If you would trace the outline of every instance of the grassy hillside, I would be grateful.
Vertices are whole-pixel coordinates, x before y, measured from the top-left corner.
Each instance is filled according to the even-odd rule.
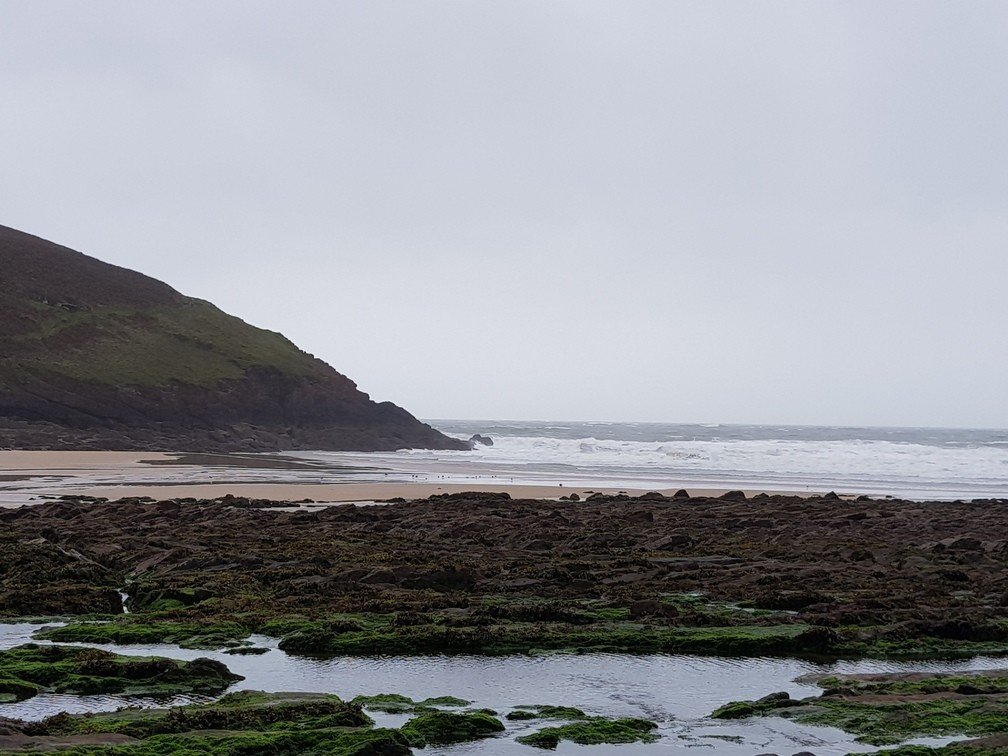
[[[175,381],[209,387],[224,379],[239,379],[253,366],[268,366],[292,374],[308,376],[319,373],[319,366],[281,334],[249,326],[204,301],[185,299],[178,306],[130,310],[112,307],[72,310],[56,305],[29,300],[18,303],[24,329],[6,339],[0,380],[23,380],[30,373],[57,372],[68,377],[114,385],[164,386]]]
[[[460,447],[392,404],[374,404],[350,380],[302,350],[280,334],[251,326],[204,301],[184,296],[161,282],[6,227],[0,227],[0,424],[49,423],[76,429],[129,426],[133,437],[155,423],[163,437],[166,424],[179,426],[182,438],[191,441],[193,428],[219,433],[234,424],[255,425],[260,437],[272,427],[286,439],[277,442],[280,448],[309,445],[318,448],[398,448],[402,446]],[[296,442],[299,429],[312,431]]]

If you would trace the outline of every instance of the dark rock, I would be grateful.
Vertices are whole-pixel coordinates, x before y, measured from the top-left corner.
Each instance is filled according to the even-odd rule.
[[[466,492],[435,494],[428,497],[428,501],[435,502],[484,502],[507,501],[511,499],[510,494],[506,492],[466,491]]]
[[[648,510],[643,511],[630,512],[626,516],[626,521],[636,523],[654,523],[654,513]]]
[[[826,603],[832,601],[829,597],[819,593],[799,590],[792,591],[774,591],[755,595],[750,601],[755,608],[777,610],[799,610],[815,604]]]
[[[678,616],[678,610],[670,604],[656,600],[640,600],[630,604],[629,610],[631,619],[638,619],[646,617],[650,617],[673,618]]]
[[[757,700],[757,703],[769,703],[774,702],[789,701],[790,697],[789,693],[781,691],[783,692],[775,692],[767,695]]]
[[[365,584],[396,584],[396,576],[392,570],[385,568],[378,568],[359,578],[358,582]]]
[[[723,494],[718,498],[722,500],[734,502],[746,501],[746,496],[744,492],[740,490],[732,490]]]
[[[684,489],[679,489],[673,494],[672,499],[687,499],[691,498],[690,494]]]
[[[983,550],[983,544],[979,539],[968,537],[962,537],[964,538],[950,539],[950,541],[943,542],[948,550],[955,551],[979,551]]]
[[[469,440],[470,448],[475,448],[477,445],[490,446],[494,445],[493,439],[488,436],[478,434],[474,434]]]
[[[443,570],[438,570],[403,581],[402,585],[407,588],[432,588],[436,590],[466,590],[472,588],[477,580],[477,576],[469,569],[459,569],[454,567]]]
[[[682,534],[673,534],[654,543],[652,547],[656,549],[665,549],[692,545],[693,541],[688,535]]]

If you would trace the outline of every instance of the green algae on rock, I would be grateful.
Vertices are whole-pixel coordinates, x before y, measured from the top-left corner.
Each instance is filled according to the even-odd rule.
[[[59,745],[47,749],[45,738],[31,737],[26,739],[32,744],[30,751],[34,753],[56,751],[62,756],[249,756],[260,754],[274,756],[301,756],[305,754],[324,754],[328,756],[408,756],[413,753],[404,736],[398,730],[381,728],[352,730],[334,729],[281,730],[261,732],[196,732],[154,736],[133,742],[110,733],[105,744],[95,744],[96,736],[81,736],[82,745],[67,747],[67,739],[56,739]]]
[[[134,708],[99,714],[72,715],[63,713],[39,722],[6,722],[10,734],[0,737],[1,749],[18,750],[18,743],[34,751],[59,750],[64,754],[119,754],[123,756],[161,756],[169,754],[228,756],[240,754],[283,754],[321,753],[348,756],[404,756],[411,753],[406,737],[393,729],[371,729],[372,721],[354,704],[344,702],[335,695],[312,693],[271,693],[245,691],[227,695],[214,703],[189,705],[167,709]]]
[[[258,691],[241,691],[226,695],[215,702],[162,709],[128,708],[113,712],[82,715],[57,714],[28,728],[31,733],[50,736],[104,733],[118,733],[137,738],[204,730],[245,731],[249,730],[318,729],[337,727],[348,728],[369,727],[374,723],[358,706],[342,701],[338,696],[318,693],[266,693]]]
[[[72,642],[128,645],[133,644],[176,643],[184,648],[197,649],[213,649],[240,646],[242,641],[250,634],[249,630],[234,622],[180,622],[160,619],[149,615],[126,615],[121,618],[106,622],[77,622],[59,626],[42,628],[33,635],[38,639],[59,642]]]
[[[232,683],[244,678],[230,672],[224,664],[211,659],[197,659],[189,662],[157,657],[123,656],[95,648],[26,644],[0,653],[0,692],[16,699],[28,698],[42,692],[86,694],[107,693],[144,694],[220,693]]]
[[[884,750],[877,752],[886,756],[1004,756],[1008,751],[1008,734],[956,742],[944,746],[936,747],[911,745]],[[857,756],[855,753],[847,756]]]
[[[545,749],[555,749],[561,741],[569,741],[580,745],[619,744],[640,742],[649,743],[657,741],[659,737],[654,731],[657,727],[656,723],[645,719],[635,718],[625,718],[613,719],[602,717],[592,717],[584,720],[560,726],[544,728],[528,735],[517,737],[517,741],[523,744]]]
[[[435,710],[430,710],[415,716],[399,729],[404,734],[412,747],[422,748],[432,745],[448,745],[492,737],[505,730],[503,723],[492,715],[482,712],[467,712],[463,713]]]
[[[417,703],[418,707],[447,707],[451,708],[458,707],[463,707],[471,705],[472,701],[452,696],[439,696],[437,697],[431,697]]]
[[[786,692],[779,692],[770,694],[755,701],[736,701],[730,702],[716,709],[710,716],[714,719],[741,719],[768,714],[778,708],[790,706],[795,703]]]
[[[358,695],[350,702],[365,709],[393,714],[409,713],[414,710],[416,703],[412,698],[399,694],[387,693],[371,695]]]
[[[458,708],[468,706],[473,702],[453,696],[443,696],[428,698],[421,701],[416,701],[404,695],[391,693],[370,695],[358,695],[350,702],[365,709],[393,714],[398,714],[427,711],[443,707],[450,708]]]
[[[895,745],[916,736],[978,736],[1008,732],[1008,671],[946,674],[834,675],[816,681],[825,688],[822,696],[793,700],[785,693],[773,694],[757,701],[728,703],[711,714],[714,719],[736,719],[754,716],[779,716],[805,724],[837,727],[855,735],[858,741],[873,745]]]
[[[588,504],[510,499],[507,495],[466,493],[432,500],[392,503],[377,509],[343,504],[308,512],[236,507],[235,499],[99,502],[81,499],[54,501],[0,513],[0,613],[117,611],[119,599],[113,588],[129,584],[131,616],[115,623],[140,641],[138,623],[188,625],[186,642],[204,643],[210,626],[236,623],[242,631],[229,630],[235,643],[251,632],[278,637],[284,650],[300,654],[526,653],[541,650],[698,653],[708,655],[772,654],[808,657],[902,657],[1008,653],[1008,628],[999,605],[1008,573],[1007,541],[993,536],[982,543],[968,534],[1007,532],[1008,508],[958,503],[881,501],[840,503],[828,497],[764,497],[755,516],[752,502],[694,497],[685,503],[661,498],[602,497]],[[167,529],[178,548],[166,548]],[[111,591],[112,601],[99,600],[98,593]]]
[[[576,720],[588,718],[585,712],[574,707],[551,705],[520,705],[506,715],[507,719],[512,721],[546,719],[569,720]]]
[[[695,653],[727,656],[822,653],[827,634],[815,628],[800,624],[756,626],[702,627],[659,627],[626,620],[587,625],[508,622],[490,625],[458,626],[443,624],[412,625],[401,627],[373,622],[367,630],[327,631],[320,626],[296,631],[282,638],[278,646],[287,653],[310,655],[361,655],[471,653],[494,655],[548,651],[631,653]]]

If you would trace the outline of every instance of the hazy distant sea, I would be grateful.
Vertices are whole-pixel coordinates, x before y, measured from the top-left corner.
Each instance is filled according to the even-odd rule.
[[[633,423],[427,420],[450,435],[467,438],[478,432],[494,439],[493,447],[479,447],[473,453],[405,452],[383,456],[406,462],[409,470],[433,469],[448,479],[466,480],[490,475],[520,482],[584,484],[643,487],[695,486],[850,492],[918,498],[963,498],[1008,497],[1008,430],[838,427]]]

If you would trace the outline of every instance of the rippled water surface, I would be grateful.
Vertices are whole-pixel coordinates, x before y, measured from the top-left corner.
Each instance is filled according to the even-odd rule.
[[[818,694],[815,686],[794,681],[803,674],[829,672],[931,671],[1002,668],[1005,660],[982,658],[956,663],[937,662],[913,664],[869,661],[821,665],[793,659],[731,659],[660,655],[637,656],[604,654],[491,657],[406,657],[311,659],[290,656],[276,648],[276,640],[254,635],[254,643],[271,649],[262,656],[235,656],[217,652],[187,650],[171,645],[99,646],[119,653],[192,659],[202,656],[218,659],[246,678],[229,690],[333,692],[347,699],[359,694],[394,692],[420,699],[440,695],[455,695],[472,700],[476,706],[493,708],[503,715],[516,705],[541,703],[573,705],[595,715],[642,716],[659,722],[660,742],[649,745],[583,747],[562,743],[556,753],[695,754],[752,754],[770,752],[789,754],[805,749],[822,756],[876,750],[853,742],[851,736],[832,728],[803,726],[773,718],[739,722],[716,722],[705,717],[715,708],[731,700],[757,698],[774,691],[788,691],[794,698]],[[43,695],[20,703],[0,705],[0,717],[38,719],[62,711],[108,711],[124,705],[152,706],[206,699],[179,697],[167,701],[141,697]],[[491,740],[439,749],[426,749],[424,753],[467,754],[532,754],[537,752],[514,742],[513,737],[536,729],[536,724],[506,722],[509,732]],[[0,650],[28,642],[39,624],[0,625]],[[407,717],[377,715],[378,725],[399,726]],[[912,742],[937,744],[948,740],[924,739]],[[742,738],[741,744],[720,738]]]

